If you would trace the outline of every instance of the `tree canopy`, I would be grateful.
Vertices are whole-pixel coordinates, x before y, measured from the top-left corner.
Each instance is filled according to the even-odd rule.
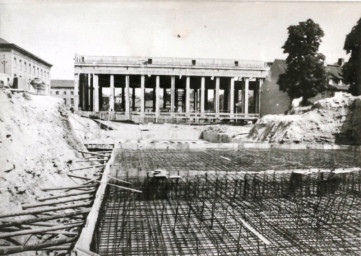
[[[351,53],[351,56],[349,60],[343,67],[343,74],[344,82],[350,85],[349,92],[355,95],[361,95],[361,17],[357,23],[352,29],[350,33],[346,37],[344,46],[344,50],[346,50],[347,54]]]
[[[287,65],[286,73],[280,75],[278,82],[281,90],[287,92],[291,99],[303,97],[302,105],[308,104],[308,99],[315,96],[326,89],[327,80],[327,76],[324,64],[325,56],[318,52],[319,47],[322,40],[320,39],[325,35],[321,27],[309,18],[307,21],[288,27],[288,38],[283,46],[284,52],[288,54],[286,61]]]

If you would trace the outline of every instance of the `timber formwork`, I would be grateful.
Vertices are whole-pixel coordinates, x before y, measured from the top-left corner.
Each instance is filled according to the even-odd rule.
[[[308,174],[273,172],[246,173],[251,168],[250,161],[257,167],[256,161],[259,157],[256,153],[248,157],[243,157],[243,163],[236,163],[240,152],[231,152],[209,151],[205,152],[171,151],[123,151],[118,157],[122,160],[121,167],[117,173],[118,177],[126,178],[131,181],[134,187],[142,190],[144,194],[136,194],[109,186],[103,204],[92,245],[93,249],[101,255],[327,255],[355,255],[360,251],[361,179],[360,171],[337,173],[332,172],[324,173],[319,172]],[[187,173],[180,179],[155,179],[142,175],[144,170],[151,170],[157,168],[174,168],[180,175]],[[311,166],[310,158],[319,163],[321,155],[304,153],[300,154],[280,154],[293,166],[307,161]],[[341,152],[332,154],[333,164],[355,166],[355,158],[349,153],[343,157]],[[275,167],[279,151],[267,152],[268,157],[263,159],[263,163],[273,163]],[[215,172],[201,172],[211,166],[219,171]],[[327,158],[322,167],[328,163]],[[238,173],[234,171],[247,171]]]

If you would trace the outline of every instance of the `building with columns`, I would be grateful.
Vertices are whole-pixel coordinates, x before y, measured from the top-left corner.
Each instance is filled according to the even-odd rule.
[[[84,115],[97,115],[101,118],[109,118],[113,120],[131,120],[137,122],[144,122],[151,121],[162,122],[188,120],[254,120],[259,118],[261,101],[260,94],[262,84],[270,69],[266,63],[259,61],[208,59],[164,58],[82,56],[76,54],[74,68],[74,100],[75,110]]]

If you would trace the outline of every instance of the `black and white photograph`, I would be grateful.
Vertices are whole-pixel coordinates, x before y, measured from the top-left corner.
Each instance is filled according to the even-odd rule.
[[[249,256],[355,256],[361,254],[361,1],[137,0],[0,0],[0,255],[29,256]]]

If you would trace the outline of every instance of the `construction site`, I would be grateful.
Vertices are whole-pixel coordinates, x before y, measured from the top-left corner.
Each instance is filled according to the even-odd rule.
[[[360,215],[360,199],[361,175],[351,167],[360,166],[359,155],[348,152],[289,152],[280,150],[262,151],[230,151],[128,150],[119,150],[116,155],[116,162],[120,164],[112,169],[112,175],[131,184],[127,185],[142,192],[122,190],[113,186],[107,187],[92,244],[92,250],[102,255],[291,255],[355,255],[359,253]],[[149,170],[168,170],[161,176],[150,176]],[[289,170],[309,165],[318,167],[313,170]],[[113,184],[124,186],[124,182],[117,182]],[[266,169],[270,166],[276,169]]]
[[[360,252],[361,178],[360,146],[312,143],[272,143],[259,141],[264,127],[251,124],[245,126],[229,125],[139,124],[106,121],[80,116],[65,110],[61,101],[50,97],[2,90],[0,96],[3,106],[0,110],[0,120],[4,125],[1,150],[0,231],[0,255],[93,255],[345,255],[356,255]],[[342,96],[344,100],[332,98],[321,104],[332,103],[339,109],[353,101],[359,101],[357,97]],[[290,133],[284,126],[264,130],[273,132],[275,137]],[[252,130],[258,136],[254,142],[251,138]],[[321,112],[324,117],[334,117]],[[325,107],[325,111],[333,111]]]

